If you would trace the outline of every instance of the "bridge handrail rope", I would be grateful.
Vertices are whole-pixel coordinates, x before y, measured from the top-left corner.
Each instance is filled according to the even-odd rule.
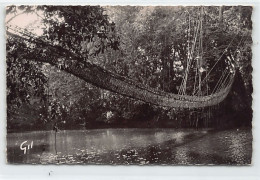
[[[224,51],[218,60],[211,69],[210,72],[212,71],[221,58],[224,54],[225,52],[232,43],[237,35],[235,36],[234,36],[232,40]],[[216,87],[219,86],[220,88],[223,86],[218,84],[220,81],[221,83],[221,81],[223,77],[222,77],[224,72],[226,72],[229,68],[227,67],[223,73],[214,89],[212,92],[213,93],[217,92],[217,91],[220,89]],[[234,51],[236,51],[242,42],[243,38],[243,36],[240,41],[236,47]],[[246,41],[248,37],[246,37],[246,40],[245,38],[244,42]],[[206,75],[205,79],[207,77]],[[203,82],[205,80],[204,78]]]
[[[210,75],[210,74],[215,67],[221,59],[222,57],[225,53],[225,52],[230,46],[234,40],[236,36],[235,35],[232,39],[232,40],[225,49],[224,49],[222,54],[221,55],[212,67],[209,71],[205,77],[202,81],[201,83],[203,84],[208,78]],[[197,87],[195,91],[199,90],[198,89]]]
[[[220,85],[220,84],[222,81],[222,80],[227,72],[229,70],[225,69],[222,73],[222,74],[217,83],[212,92],[215,93],[217,89]]]

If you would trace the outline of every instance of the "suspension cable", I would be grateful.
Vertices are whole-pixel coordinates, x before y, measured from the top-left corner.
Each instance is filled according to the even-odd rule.
[[[227,72],[227,69],[225,69],[222,74],[217,83],[212,92],[213,93],[217,92],[214,90],[218,90],[217,89],[222,81],[222,80],[224,76]]]
[[[213,66],[209,71],[205,77],[202,81],[201,83],[204,83],[207,79],[209,76],[211,72],[217,64],[221,59],[222,57],[225,53],[225,52],[230,46],[234,40],[236,36],[234,36],[232,40],[224,50],[224,51],[216,62]],[[196,90],[197,92],[198,87]]]

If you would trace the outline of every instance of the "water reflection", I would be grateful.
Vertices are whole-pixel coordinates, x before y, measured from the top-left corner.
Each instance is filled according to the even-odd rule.
[[[233,159],[233,160],[239,164],[243,163],[247,158],[245,154],[241,153],[242,152],[248,151],[247,148],[251,148],[251,144],[246,137],[247,137],[247,134],[243,131],[236,136],[233,135],[233,134],[228,137],[230,137],[230,141],[231,145],[230,146],[233,150],[230,152]],[[247,144],[249,145],[244,145]],[[239,131],[238,129],[237,131]]]
[[[179,162],[179,164],[188,164],[189,162],[189,158],[188,154],[189,150],[187,146],[182,146],[184,147],[180,147],[176,149],[176,154],[175,152],[174,157],[171,158],[176,159],[177,162]]]
[[[46,132],[12,133],[7,135],[8,143],[7,150],[7,158],[9,163],[39,163],[46,164],[50,163],[67,164],[138,164],[142,165],[149,164],[247,164],[251,163],[252,143],[251,130],[233,130],[210,133],[203,131],[188,130],[160,129],[101,129],[99,130],[61,131],[57,133],[55,139],[55,133],[50,131]],[[25,140],[29,140],[34,141],[34,146],[25,156],[18,146]]]

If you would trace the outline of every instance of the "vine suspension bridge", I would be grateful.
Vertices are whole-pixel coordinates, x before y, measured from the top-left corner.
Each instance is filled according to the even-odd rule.
[[[208,72],[206,76],[202,81],[200,78],[200,83],[197,88],[195,88],[192,95],[185,94],[185,88],[190,65],[193,62],[192,53],[194,53],[194,46],[187,60],[188,63],[182,83],[178,94],[169,93],[153,88],[144,85],[127,78],[104,69],[94,64],[87,62],[82,63],[83,61],[82,57],[60,46],[54,45],[47,41],[42,39],[22,28],[11,26],[7,26],[7,35],[20,39],[35,45],[32,47],[39,52],[39,56],[36,58],[27,54],[27,57],[33,60],[49,63],[62,69],[96,86],[122,95],[156,105],[165,107],[178,108],[200,108],[217,105],[225,99],[231,89],[235,74],[234,66],[231,66],[224,71],[211,94],[202,96],[199,92],[202,84],[206,82],[209,75],[221,58],[218,59],[215,64]],[[45,55],[47,51],[53,52],[57,58],[50,58]],[[56,59],[59,58],[65,58],[62,64]],[[197,75],[201,74],[199,69]]]

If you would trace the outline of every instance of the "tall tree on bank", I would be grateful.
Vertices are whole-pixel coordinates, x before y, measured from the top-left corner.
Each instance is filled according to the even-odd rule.
[[[42,22],[45,26],[44,31],[40,38],[45,39],[49,44],[61,46],[67,50],[81,57],[82,61],[80,62],[83,64],[88,61],[90,57],[103,52],[108,47],[115,49],[117,49],[118,43],[113,33],[114,29],[113,25],[108,20],[107,16],[103,15],[103,9],[98,6],[75,6],[71,7],[61,6],[9,6],[6,11],[7,14],[13,14],[13,18],[10,18],[7,23],[13,20],[17,16],[25,13],[38,14],[42,11]],[[42,44],[36,44],[36,46],[41,46],[37,51],[34,44],[24,39],[15,38],[11,36],[7,36],[7,93],[8,115],[12,115],[13,112],[23,104],[31,104],[34,99],[38,97],[43,101],[46,102],[48,97],[47,88],[47,77],[41,62],[42,59],[52,59],[58,69],[60,68],[63,60],[72,57],[64,57],[62,52],[59,52],[63,55],[58,56],[49,49],[44,49],[47,47]],[[42,103],[43,109],[46,109],[46,103]],[[40,118],[36,116],[35,119]]]

